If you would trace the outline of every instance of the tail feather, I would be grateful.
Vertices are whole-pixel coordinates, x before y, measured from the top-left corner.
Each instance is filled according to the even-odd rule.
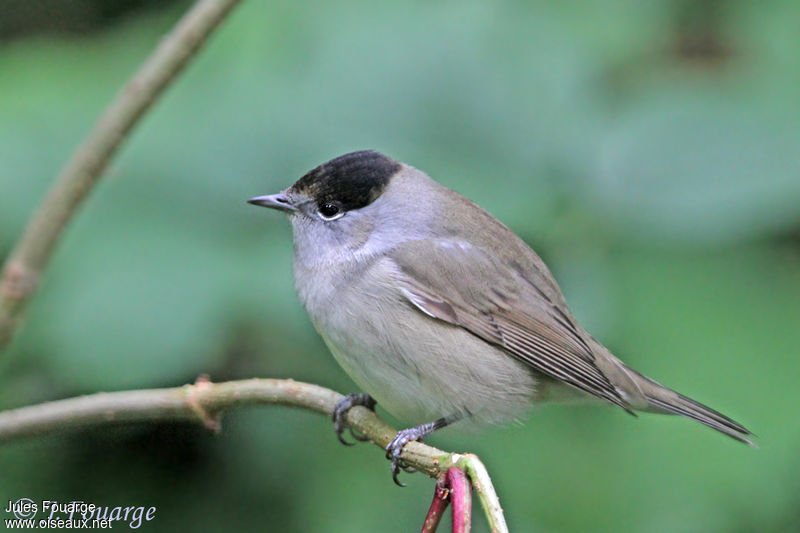
[[[720,432],[736,440],[751,446],[755,445],[749,437],[753,434],[746,428],[732,419],[713,409],[673,391],[666,389],[672,398],[657,397],[653,395],[644,394],[648,401],[654,408],[668,413],[686,416]]]
[[[752,432],[734,420],[711,408],[664,386],[619,362],[617,367],[623,370],[627,385],[627,389],[631,398],[640,400],[636,403],[636,408],[651,412],[680,415],[693,419],[738,441],[755,446],[751,438]]]

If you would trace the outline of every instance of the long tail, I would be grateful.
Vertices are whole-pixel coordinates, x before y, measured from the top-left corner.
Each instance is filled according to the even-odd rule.
[[[691,418],[732,438],[754,447],[754,443],[749,437],[753,435],[748,429],[730,418],[711,408],[669,389],[664,389],[673,397],[665,399],[663,393],[660,397],[648,395],[646,397],[652,407],[663,412],[681,415]]]
[[[631,369],[626,366],[627,370],[638,378],[637,383],[638,387],[648,404],[648,411],[686,416],[720,432],[738,441],[754,446],[751,437],[753,433],[742,425],[719,412],[711,408],[663,386]]]

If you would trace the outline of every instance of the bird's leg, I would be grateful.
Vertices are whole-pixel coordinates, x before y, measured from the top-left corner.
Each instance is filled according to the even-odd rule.
[[[369,395],[365,393],[350,393],[337,403],[332,414],[332,418],[337,439],[344,445],[351,446],[355,443],[347,442],[343,436],[346,427],[345,418],[347,412],[354,406],[363,406],[374,411],[376,401]],[[368,439],[361,435],[357,435],[350,427],[350,434],[358,441],[364,441]]]
[[[398,475],[401,469],[412,472],[412,469],[403,464],[401,457],[402,451],[405,445],[412,441],[418,441],[427,435],[439,429],[446,427],[459,419],[459,416],[451,416],[438,419],[434,421],[399,431],[386,448],[386,457],[391,460],[391,465],[392,477],[395,483],[399,486],[406,486],[398,480]]]

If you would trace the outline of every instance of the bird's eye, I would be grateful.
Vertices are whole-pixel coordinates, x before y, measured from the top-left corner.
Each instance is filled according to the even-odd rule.
[[[340,206],[336,203],[332,202],[327,202],[320,205],[318,211],[319,216],[323,219],[329,221],[334,220],[341,217],[344,213]]]

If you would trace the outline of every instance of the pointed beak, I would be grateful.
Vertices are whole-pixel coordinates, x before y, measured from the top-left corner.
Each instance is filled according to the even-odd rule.
[[[278,194],[259,196],[251,198],[246,201],[251,204],[287,212],[294,212],[298,210],[290,201],[284,193],[278,193]]]

